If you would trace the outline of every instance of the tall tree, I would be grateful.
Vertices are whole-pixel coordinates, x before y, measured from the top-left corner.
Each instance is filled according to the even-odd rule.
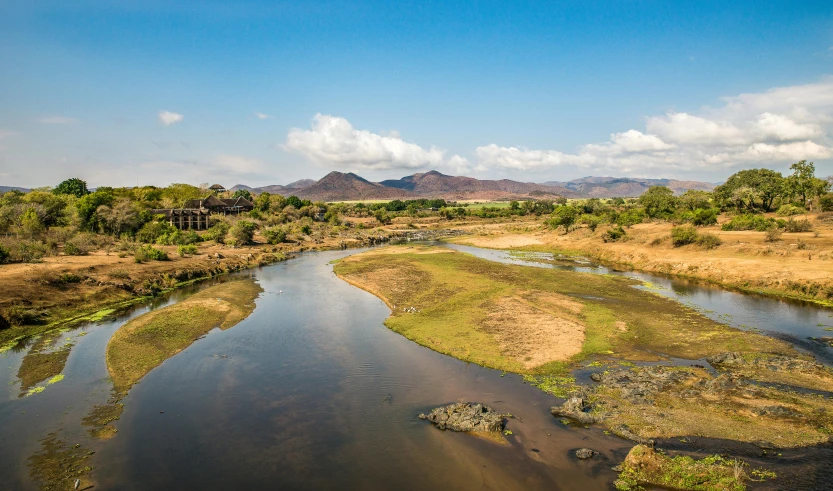
[[[818,186],[815,182],[815,170],[814,163],[802,160],[791,165],[790,168],[794,173],[787,178],[789,189],[791,192],[792,196],[800,198],[802,206],[806,206],[808,198],[814,197],[814,192]]]
[[[70,178],[60,183],[53,189],[53,193],[58,194],[64,194],[73,195],[79,198],[89,193],[86,182],[78,178]]]
[[[742,170],[729,177],[725,183],[715,189],[714,194],[723,204],[732,203],[737,209],[746,208],[753,210],[759,207],[764,211],[771,211],[777,199],[783,196],[785,192],[785,180],[780,173],[769,169],[761,168]]]
[[[677,201],[673,194],[672,190],[664,186],[651,186],[647,191],[640,196],[639,203],[645,207],[645,210],[649,217],[654,218],[672,214],[676,207]]]

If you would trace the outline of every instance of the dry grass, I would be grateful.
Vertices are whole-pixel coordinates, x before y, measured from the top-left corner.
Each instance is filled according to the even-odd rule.
[[[458,252],[426,253],[440,248],[394,246],[348,257],[335,266],[335,271],[341,278],[382,298],[394,311],[385,323],[392,329],[425,346],[470,362],[504,370],[526,373],[565,367],[557,362],[573,361],[597,354],[604,354],[632,360],[655,360],[664,355],[694,359],[726,351],[795,353],[786,343],[753,333],[747,333],[719,324],[672,300],[632,287],[636,282],[629,279],[496,263]]]

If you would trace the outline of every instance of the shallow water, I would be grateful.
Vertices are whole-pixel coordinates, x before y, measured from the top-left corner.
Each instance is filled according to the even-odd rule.
[[[617,474],[609,469],[621,461],[631,444],[594,428],[566,427],[549,414],[549,407],[559,400],[523,383],[519,377],[465,363],[419,346],[383,326],[389,310],[379,299],[336,278],[329,262],[357,251],[306,253],[295,259],[235,276],[253,276],[264,289],[253,315],[231,329],[213,331],[148,374],[122,401],[125,405],[115,439],[94,441],[80,424],[93,405],[105,403],[111,389],[104,358],[106,344],[113,332],[130,318],[180,299],[203,286],[180,292],[127,313],[116,321],[87,325],[61,335],[74,343],[61,381],[32,396],[20,398],[15,376],[26,349],[0,354],[0,380],[8,390],[0,405],[0,472],[4,489],[37,489],[29,476],[28,457],[40,450],[40,440],[55,431],[65,441],[96,453],[89,462],[97,489],[518,489],[609,490]],[[503,446],[471,436],[437,430],[416,416],[438,405],[460,400],[482,402],[516,417],[507,424],[512,433]],[[571,451],[586,446],[602,452],[594,460],[578,462]],[[686,299],[712,298],[694,289]],[[829,477],[830,466],[820,468],[814,475]],[[488,256],[500,251],[477,250],[472,252]],[[678,294],[672,285],[668,294]]]

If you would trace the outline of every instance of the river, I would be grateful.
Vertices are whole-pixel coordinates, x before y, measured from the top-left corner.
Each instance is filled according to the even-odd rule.
[[[620,462],[632,444],[595,429],[563,424],[549,414],[549,408],[560,400],[524,383],[520,377],[462,362],[417,345],[382,325],[390,310],[379,299],[336,278],[330,262],[358,251],[305,253],[289,261],[237,275],[254,277],[264,289],[251,316],[230,330],[215,330],[144,377],[126,396],[117,435],[109,440],[93,440],[80,423],[93,405],[105,403],[111,388],[104,357],[106,343],[114,331],[129,319],[183,298],[205,285],[178,292],[128,313],[113,321],[85,325],[63,334],[60,341],[74,343],[60,381],[37,394],[21,398],[16,374],[27,349],[7,351],[0,356],[0,381],[8,390],[0,405],[0,489],[37,489],[29,474],[28,458],[41,450],[41,440],[53,432],[66,442],[95,452],[89,462],[97,489],[492,489],[609,490],[617,474],[610,469]],[[461,400],[481,402],[514,416],[507,425],[512,434],[504,445],[462,434],[438,430],[416,416],[436,406]],[[730,313],[734,322],[751,326],[748,314],[762,320],[756,327],[764,331],[787,332],[771,316],[737,308],[721,309],[722,296],[738,294],[650,277],[654,285],[717,316]],[[753,300],[790,319],[790,327],[831,321],[828,310],[792,303],[786,311],[780,301],[761,297]],[[518,262],[501,252],[453,246],[492,259]],[[572,453],[581,446],[601,451],[596,458],[580,462]],[[801,454],[785,452],[781,467],[800,465]],[[791,328],[787,331],[797,337],[804,332]]]

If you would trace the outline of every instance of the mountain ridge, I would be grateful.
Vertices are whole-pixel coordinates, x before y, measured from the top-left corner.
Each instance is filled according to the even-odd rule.
[[[253,192],[265,192],[281,194],[294,194],[301,198],[319,201],[338,201],[428,198],[463,199],[542,198],[550,197],[587,198],[638,197],[651,186],[658,185],[667,186],[679,195],[689,189],[711,191],[716,185],[712,183],[671,179],[656,179],[600,176],[590,176],[569,181],[548,181],[543,183],[521,182],[508,179],[486,180],[463,176],[451,176],[432,170],[424,173],[417,173],[397,179],[389,179],[378,182],[372,182],[352,172],[344,173],[336,171],[331,172],[318,181],[304,179],[285,185],[272,185],[252,188],[244,185],[238,185],[233,188],[247,189]]]

